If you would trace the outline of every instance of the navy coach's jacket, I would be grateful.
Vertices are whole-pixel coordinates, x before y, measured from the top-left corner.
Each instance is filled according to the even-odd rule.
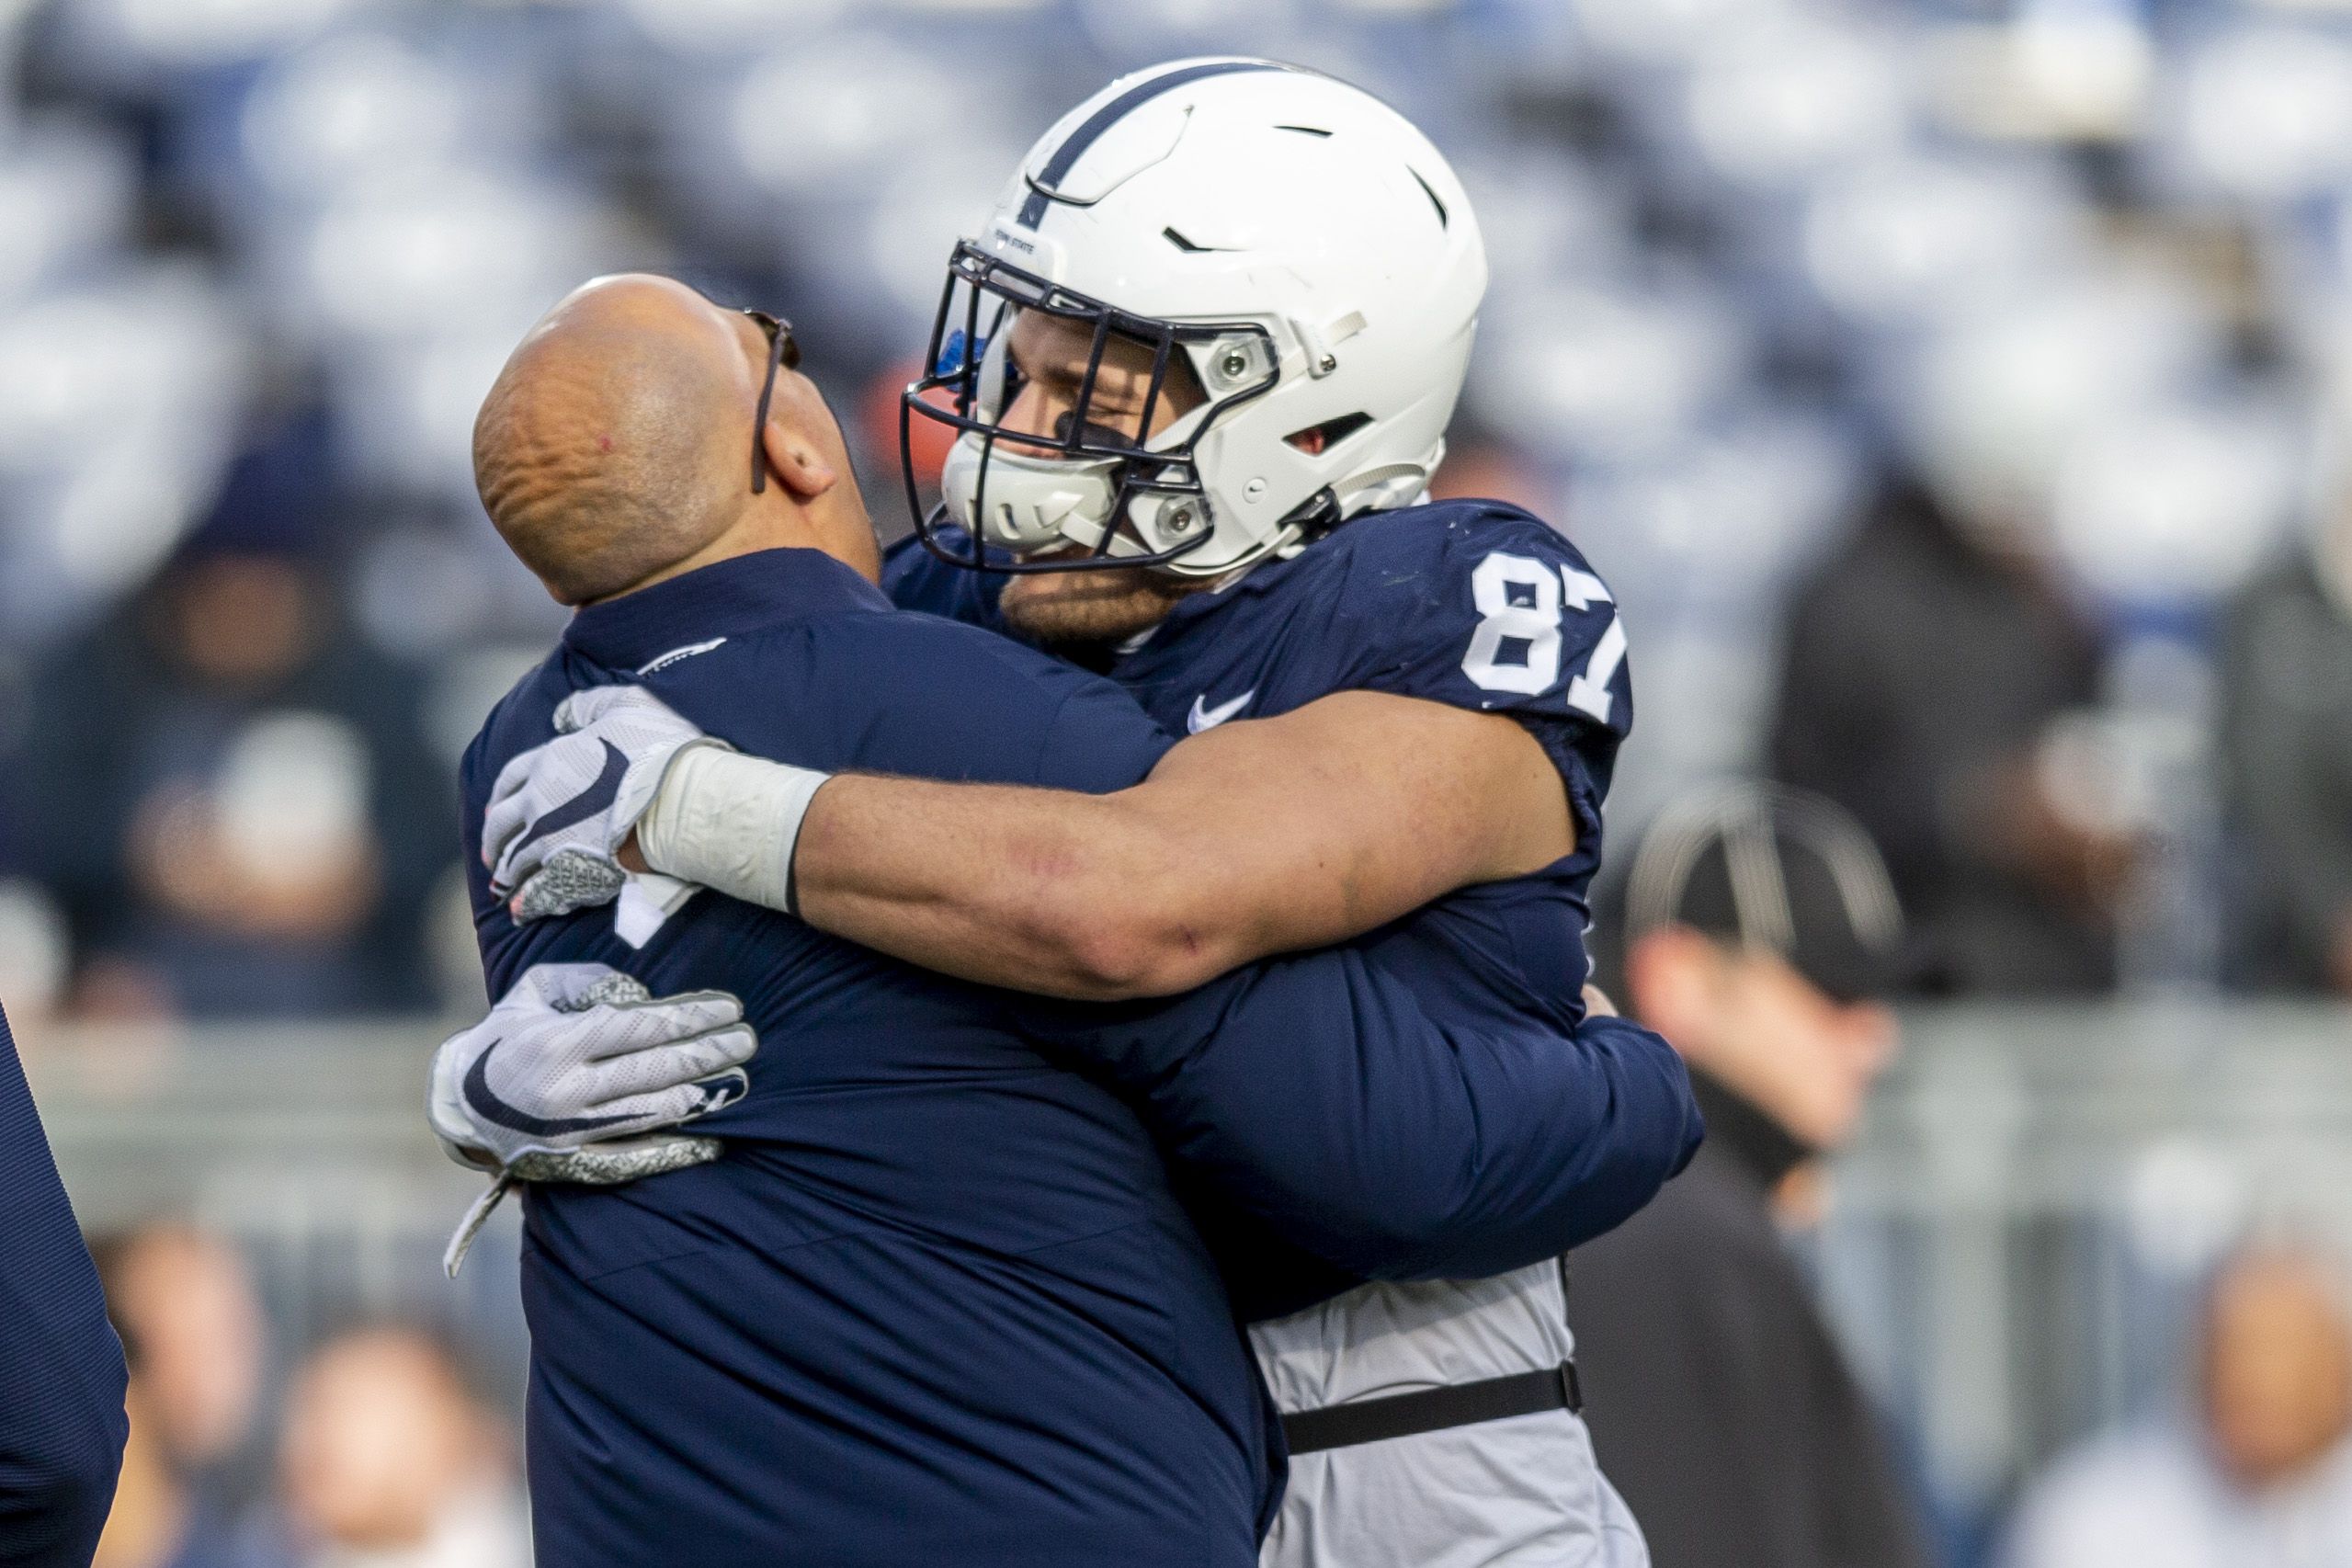
[[[14,1568],[84,1568],[89,1562],[110,1504],[127,1430],[124,1404],[126,1372],[120,1346],[108,1321],[97,1275],[58,1177],[5,1019],[0,1017],[0,1562]]]
[[[1173,1197],[1153,1131],[1199,1163],[1224,1194],[1346,1269],[1457,1273],[1529,1261],[1574,1240],[1588,1210],[1636,1207],[1687,1153],[1688,1092],[1630,1025],[1588,1055],[1483,1040],[1460,1051],[1426,1023],[1407,989],[1349,949],[1253,968],[1164,1007],[1107,1011],[1101,1052],[1147,1117],[1084,1072],[1090,1031],[1066,1010],[926,973],[708,892],[676,902],[636,886],[616,907],[515,928],[471,858],[478,923],[494,994],[535,961],[605,960],[665,992],[716,985],[740,994],[763,1039],[747,1097],[700,1125],[731,1140],[722,1162],[619,1189],[534,1188],[528,1204],[524,1285],[534,1340],[529,1462],[540,1560],[554,1563],[1248,1563],[1278,1486],[1265,1402],[1208,1251]],[[744,751],[811,766],[1106,790],[1140,780],[1169,743],[1119,688],[974,629],[892,610],[879,591],[826,556],[782,550],[733,560],[580,613],[557,653],[499,707],[466,760],[467,827],[476,834],[490,782],[511,756],[549,738],[551,710],[572,689],[634,680]]]

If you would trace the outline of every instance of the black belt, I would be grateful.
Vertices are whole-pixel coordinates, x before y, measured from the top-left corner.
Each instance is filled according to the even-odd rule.
[[[1558,1409],[1581,1412],[1583,1398],[1575,1366],[1571,1360],[1552,1369],[1426,1390],[1282,1415],[1289,1450],[1297,1454],[1357,1445]]]

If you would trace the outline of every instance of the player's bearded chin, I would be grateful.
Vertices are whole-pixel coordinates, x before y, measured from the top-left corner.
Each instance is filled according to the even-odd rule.
[[[1172,578],[1140,567],[1068,572],[1017,576],[1008,581],[1000,600],[1000,612],[1007,625],[1026,640],[1046,645],[1117,643],[1156,626],[1186,595],[1207,584]]]

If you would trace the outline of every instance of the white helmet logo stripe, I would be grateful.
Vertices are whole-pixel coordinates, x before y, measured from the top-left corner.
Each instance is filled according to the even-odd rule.
[[[1267,71],[1291,71],[1296,68],[1267,61],[1231,60],[1200,63],[1174,70],[1138,85],[1103,106],[1069,135],[1037,175],[1029,178],[1029,194],[1017,214],[1017,222],[1033,232],[1037,230],[1054,197],[1054,187],[1068,175],[1081,156],[1116,123],[1141,105],[1188,83],[1221,74]]]

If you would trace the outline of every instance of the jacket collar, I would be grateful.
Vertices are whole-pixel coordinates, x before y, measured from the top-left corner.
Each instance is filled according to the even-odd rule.
[[[664,654],[718,639],[768,629],[778,622],[845,613],[887,611],[893,608],[882,592],[839,561],[812,549],[767,550],[727,559],[576,612],[562,636],[565,644],[598,663],[616,669],[636,669]]]

